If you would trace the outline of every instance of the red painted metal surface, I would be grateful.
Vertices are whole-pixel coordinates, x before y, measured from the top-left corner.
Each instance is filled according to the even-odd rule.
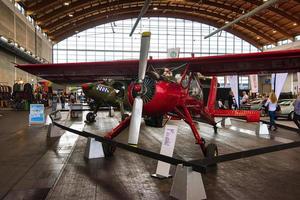
[[[209,111],[214,110],[216,101],[217,91],[217,77],[214,76],[211,81],[211,83],[209,95],[207,105],[207,107]]]
[[[242,118],[246,120],[248,121],[246,122],[259,122],[260,120],[260,111],[250,110],[224,110],[219,109],[211,111],[211,115],[215,117],[235,117]]]
[[[130,123],[131,116],[128,117],[124,120],[120,122],[120,124],[111,131],[105,134],[105,138],[112,139],[119,135],[122,131],[128,127]]]
[[[169,68],[176,67],[180,65],[188,63],[189,65],[189,70],[193,72],[200,72],[204,75],[222,75],[245,74],[267,73],[276,72],[295,72],[300,71],[300,49],[295,50],[273,51],[267,52],[251,53],[214,56],[182,58],[164,59],[150,59],[147,63],[155,68],[160,68],[165,65]],[[30,73],[55,82],[89,82],[103,78],[109,77],[113,78],[136,77],[138,70],[138,60],[123,60],[121,61],[110,61],[96,62],[74,63],[48,64],[35,64],[15,65],[19,68]]]
[[[144,104],[143,109],[143,114],[149,116],[157,116],[165,114],[165,113],[173,111],[174,109],[178,104],[180,100],[186,92],[181,88],[180,84],[163,81],[160,81],[156,83],[155,90],[155,94],[150,102]],[[129,102],[132,106],[133,101],[132,90],[133,84],[131,84],[128,88],[128,96]]]

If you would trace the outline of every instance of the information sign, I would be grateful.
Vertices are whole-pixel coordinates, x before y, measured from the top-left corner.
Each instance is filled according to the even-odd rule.
[[[44,105],[42,104],[30,104],[30,109],[29,120],[29,124],[44,124],[45,122],[45,112]]]

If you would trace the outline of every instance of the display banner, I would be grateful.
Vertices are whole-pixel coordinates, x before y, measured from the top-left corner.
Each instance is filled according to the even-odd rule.
[[[173,153],[175,145],[178,127],[173,125],[166,125],[165,128],[164,134],[164,138],[162,144],[160,152],[160,154],[171,157],[173,156]],[[160,161],[158,161],[157,169],[156,172],[156,176],[169,177],[170,164]]]
[[[230,86],[232,90],[236,101],[237,107],[239,107],[239,102],[240,104],[238,94],[238,76],[236,75],[231,75],[233,76],[228,76],[228,81],[229,79]]]
[[[272,78],[271,82],[272,90],[274,90],[274,84],[275,86],[275,93],[278,99],[282,90],[287,77],[288,73],[277,73],[276,72],[276,77],[274,73],[273,75],[272,73]],[[276,79],[275,81],[275,76],[276,78]]]
[[[179,56],[180,48],[171,48],[167,50],[167,57],[170,58],[178,58]]]
[[[30,104],[30,110],[29,119],[29,123],[30,125],[35,124],[44,124],[45,122],[45,112],[44,105],[42,104]]]
[[[298,85],[297,92],[300,92],[300,72],[298,72],[297,75]]]
[[[254,93],[258,93],[258,75],[254,74],[253,74],[249,76],[251,88],[251,92]]]

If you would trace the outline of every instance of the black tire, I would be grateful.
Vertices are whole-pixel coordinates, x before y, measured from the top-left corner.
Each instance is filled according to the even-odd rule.
[[[211,143],[207,145],[205,153],[205,157],[208,158],[212,158],[218,156],[218,150],[217,145],[216,145],[212,143]]]
[[[86,120],[90,123],[96,122],[95,121],[95,117],[97,117],[93,114],[95,113],[89,112],[86,116]]]
[[[102,145],[105,157],[107,158],[112,157],[116,149],[116,147],[112,145],[106,143],[102,143]]]

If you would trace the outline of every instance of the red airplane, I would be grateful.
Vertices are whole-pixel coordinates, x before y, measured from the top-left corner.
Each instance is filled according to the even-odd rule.
[[[97,81],[105,78],[122,79],[136,77],[137,73],[139,78],[128,87],[128,98],[131,105],[133,105],[132,114],[124,120],[116,127],[105,135],[106,138],[112,139],[119,135],[123,130],[129,126],[129,136],[128,143],[136,145],[138,141],[140,127],[142,116],[158,117],[165,114],[184,120],[191,128],[197,144],[199,144],[203,153],[207,157],[212,157],[218,155],[218,151],[217,146],[213,143],[206,145],[204,140],[199,133],[193,122],[193,118],[199,115],[207,122],[215,127],[215,122],[214,117],[237,117],[246,119],[249,122],[258,122],[260,118],[260,113],[256,111],[236,110],[223,110],[215,109],[215,105],[217,88],[217,79],[214,75],[255,74],[277,72],[295,72],[300,71],[300,50],[277,51],[267,52],[202,57],[196,58],[150,59],[147,64],[148,53],[150,42],[150,33],[143,33],[141,44],[140,60],[79,63],[49,64],[33,64],[17,65],[16,67],[33,74],[58,83],[73,82],[86,82]],[[185,66],[184,72],[182,73],[180,82],[173,81],[156,73],[151,73],[145,77],[147,66],[151,66],[153,70],[166,67],[173,70],[179,66]],[[213,76],[211,82],[210,90],[207,105],[204,105],[203,99],[200,94],[193,95],[191,89],[198,88],[201,94],[201,84],[197,75],[198,72],[206,76]],[[103,143],[104,151],[106,156],[112,156],[115,148]]]

